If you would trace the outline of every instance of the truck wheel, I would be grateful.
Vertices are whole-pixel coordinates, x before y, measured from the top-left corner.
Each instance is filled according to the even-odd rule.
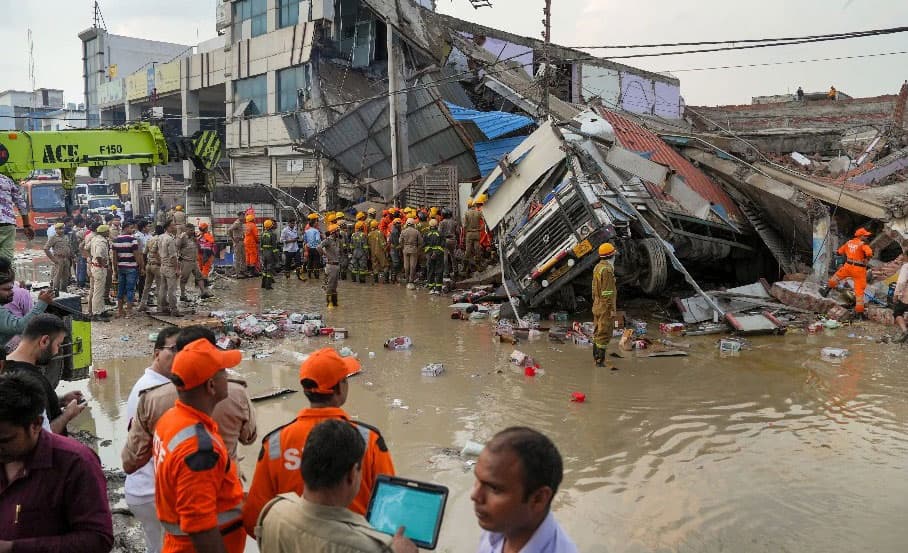
[[[641,290],[648,295],[657,295],[663,292],[667,283],[668,273],[667,259],[663,246],[658,238],[648,238],[637,241],[640,264],[638,282]]]

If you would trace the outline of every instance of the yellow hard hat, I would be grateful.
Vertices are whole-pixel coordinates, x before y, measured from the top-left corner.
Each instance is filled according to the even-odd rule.
[[[345,219],[345,215],[343,212],[339,211],[335,214],[336,219]]]
[[[333,223],[336,219],[336,214],[332,212],[333,213],[328,213],[325,217],[326,222],[329,223]]]
[[[401,224],[402,222],[401,218],[397,217],[392,220],[393,224]]]
[[[438,208],[436,207],[432,207],[434,208],[429,209],[429,217],[437,217],[438,215]]]
[[[608,242],[604,242],[599,246],[598,251],[599,257],[605,258],[612,257],[616,253],[616,249],[614,245]]]
[[[319,217],[318,213],[312,212],[314,213],[311,213],[307,216],[309,220],[317,220]]]
[[[359,221],[363,220],[366,218],[366,214],[360,211],[361,212],[357,212],[356,216],[356,220]]]
[[[112,211],[117,211],[119,209],[117,205],[112,205],[111,208]]]
[[[379,224],[377,220],[372,220],[370,223],[371,228],[378,228]]]
[[[467,207],[473,207],[474,205],[474,200],[472,199],[468,199],[467,202]]]
[[[175,208],[176,211],[181,211],[183,210],[183,206],[179,205],[178,204]]]
[[[255,218],[253,215],[249,214],[245,216],[245,221],[248,222],[253,222]]]
[[[482,205],[487,202],[488,198],[489,197],[485,194],[481,194],[475,199],[474,204],[478,205]]]
[[[354,228],[355,228],[356,231],[359,231],[363,229],[365,225],[363,221],[357,221]]]
[[[369,215],[370,214],[373,215],[377,213],[377,211],[374,207],[370,207],[367,211]]]
[[[263,224],[264,228],[269,229],[273,227],[274,225],[273,221],[269,219],[266,219]]]

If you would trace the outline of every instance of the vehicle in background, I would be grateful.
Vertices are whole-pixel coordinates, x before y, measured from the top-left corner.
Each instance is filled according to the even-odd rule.
[[[102,216],[102,217],[112,212],[112,206],[116,206],[122,213],[122,203],[118,197],[114,195],[102,195],[100,196],[89,196],[86,205],[85,212],[90,213],[96,213]]]
[[[62,186],[62,181],[57,178],[46,176],[39,176],[24,181],[20,187],[23,195],[30,208],[29,221],[34,231],[46,231],[49,225],[66,216],[65,199],[65,192]],[[17,216],[17,222],[21,228],[21,216]]]
[[[104,181],[96,182],[80,183],[75,185],[74,193],[75,203],[76,206],[87,206],[88,199],[91,197],[117,195],[111,186]]]

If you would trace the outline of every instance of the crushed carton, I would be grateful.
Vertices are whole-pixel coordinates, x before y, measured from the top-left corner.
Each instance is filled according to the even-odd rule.
[[[413,346],[412,341],[409,337],[405,336],[401,336],[388,339],[384,344],[384,347],[387,349],[397,351],[410,349]]]
[[[421,373],[423,376],[427,376],[436,377],[442,374],[445,370],[443,363],[432,363],[422,368]]]

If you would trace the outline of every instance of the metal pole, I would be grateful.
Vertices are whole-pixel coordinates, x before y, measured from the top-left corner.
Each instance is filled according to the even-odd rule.
[[[393,32],[393,28],[390,21],[386,21],[387,33],[388,70],[389,82],[389,106],[390,128],[391,163],[392,179],[392,197],[396,197],[400,191],[398,175],[399,171],[398,146],[398,132],[397,99],[398,87],[397,62],[395,54]]]
[[[544,45],[543,60],[544,58],[545,69],[542,75],[543,81],[541,105],[542,109],[542,116],[547,118],[549,114],[549,74],[551,67],[550,51],[549,47],[551,39],[551,0],[546,0],[545,4],[543,21],[545,28],[543,33]]]

